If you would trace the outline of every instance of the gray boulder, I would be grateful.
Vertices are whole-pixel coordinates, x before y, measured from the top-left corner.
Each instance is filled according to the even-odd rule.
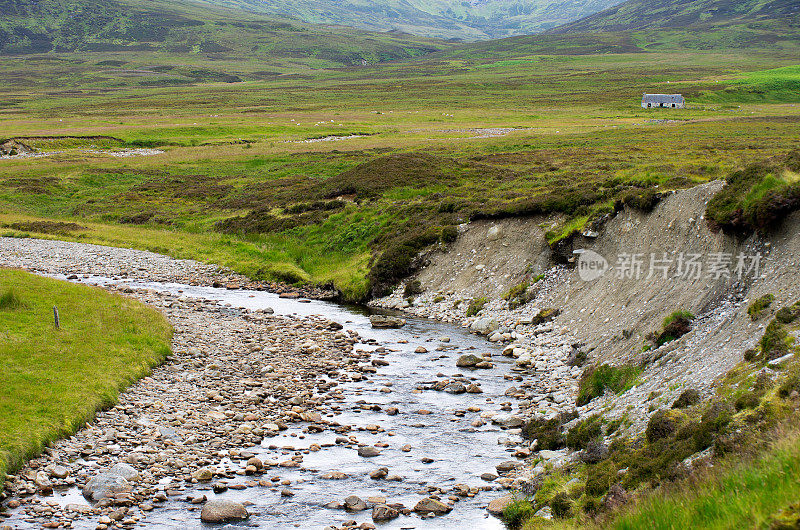
[[[108,472],[104,472],[97,475],[90,480],[83,489],[83,496],[88,500],[94,503],[98,502],[103,499],[113,496],[118,493],[128,492],[132,489],[130,483],[122,476]]]
[[[244,520],[249,517],[249,513],[243,504],[231,501],[223,500],[214,500],[206,503],[201,512],[201,521],[207,523],[221,523]]]
[[[483,335],[488,335],[498,329],[499,325],[497,321],[489,317],[483,317],[475,320],[470,326],[470,330],[476,333]]]
[[[351,511],[361,511],[366,510],[367,506],[365,502],[356,495],[351,495],[346,498],[344,502],[344,506],[346,510]]]
[[[456,367],[474,367],[478,364],[484,360],[482,358],[473,354],[465,354],[460,356],[456,363]]]
[[[460,382],[452,382],[444,388],[445,392],[452,394],[462,394],[466,392],[466,386]]]
[[[140,479],[139,474],[137,470],[130,465],[125,463],[117,463],[109,469],[108,473],[113,474],[120,476],[128,481],[136,481]]]
[[[386,521],[397,518],[399,515],[399,513],[396,509],[384,504],[380,504],[373,507],[372,516],[373,521],[379,522],[380,521]]]
[[[398,317],[383,315],[371,315],[370,318],[370,322],[373,328],[400,328],[404,326],[406,322],[404,319]]]

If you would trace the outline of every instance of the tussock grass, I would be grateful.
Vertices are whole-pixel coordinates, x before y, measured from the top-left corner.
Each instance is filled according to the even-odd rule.
[[[12,472],[54,440],[72,433],[93,416],[97,410],[115,404],[118,393],[163,360],[170,348],[171,327],[160,314],[140,303],[90,287],[39,277],[16,270],[0,269],[0,290],[3,300],[22,300],[24,305],[17,304],[17,310],[0,312],[0,457],[0,484],[5,473]],[[54,305],[60,309],[61,330],[54,329],[52,310]]]
[[[0,294],[0,310],[13,310],[18,309],[24,306],[23,302],[20,299],[15,292],[13,288],[11,288]]]

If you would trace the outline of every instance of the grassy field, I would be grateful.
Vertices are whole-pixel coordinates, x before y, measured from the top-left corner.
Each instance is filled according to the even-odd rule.
[[[73,432],[99,409],[113,405],[119,392],[164,359],[170,348],[171,327],[159,313],[141,304],[98,289],[40,277],[16,270],[0,269],[0,364],[4,367],[0,373],[0,480],[6,472],[14,471],[27,459],[37,454],[49,443]],[[59,308],[61,329],[55,330],[53,319],[53,305]]]
[[[253,278],[334,284],[349,301],[380,294],[413,268],[413,257],[420,249],[452,238],[454,227],[471,219],[557,213],[566,221],[550,229],[553,242],[612,208],[615,202],[650,189],[670,190],[722,177],[751,162],[784,154],[800,146],[800,99],[793,91],[798,57],[790,39],[784,47],[696,50],[673,45],[670,51],[645,51],[645,39],[629,34],[587,36],[533,36],[456,46],[440,42],[424,56],[345,68],[293,59],[284,51],[249,58],[245,52],[167,54],[158,49],[22,55],[0,61],[0,112],[6,137],[17,137],[48,157],[0,159],[0,234],[65,238],[141,248],[226,265]],[[184,64],[239,77],[239,83],[200,78],[175,86],[158,86],[147,81]],[[646,111],[638,107],[642,92],[682,92],[690,103],[685,110]],[[164,153],[119,158],[114,151],[152,147]],[[30,220],[73,221],[80,229],[56,230]],[[252,74],[274,67],[281,74],[262,78]]]

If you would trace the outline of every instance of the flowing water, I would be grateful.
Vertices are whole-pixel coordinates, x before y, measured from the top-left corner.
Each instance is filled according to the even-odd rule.
[[[506,415],[511,401],[503,392],[514,383],[503,377],[510,374],[511,363],[500,355],[500,347],[455,325],[408,317],[406,326],[400,329],[372,329],[366,309],[319,301],[283,299],[269,292],[115,280],[94,277],[82,281],[101,285],[124,283],[134,288],[147,288],[179,296],[216,301],[232,307],[254,309],[272,308],[277,315],[320,315],[343,324],[346,330],[354,330],[369,343],[355,346],[365,351],[384,346],[388,364],[367,380],[339,385],[345,400],[339,403],[336,417],[328,419],[358,427],[378,423],[386,432],[374,434],[354,429],[359,441],[371,445],[379,441],[391,442],[376,458],[361,458],[351,449],[334,445],[336,433],[302,433],[305,424],[294,424],[274,438],[266,438],[261,447],[246,449],[265,460],[283,460],[294,453],[279,449],[286,445],[302,450],[314,442],[324,446],[322,451],[304,454],[303,469],[280,469],[280,476],[291,480],[294,497],[281,497],[278,489],[252,488],[220,494],[223,498],[254,503],[247,509],[253,514],[249,520],[234,526],[273,528],[322,528],[351,520],[372,522],[370,510],[354,513],[324,507],[332,501],[342,501],[349,495],[386,497],[389,503],[400,502],[411,508],[427,494],[423,491],[428,485],[450,490],[455,483],[481,487],[492,484],[479,478],[482,473],[494,472],[496,464],[513,459],[510,444],[520,438],[489,423],[477,429],[469,424],[481,413],[467,412],[460,417],[453,414],[471,407]],[[462,527],[481,529],[503,529],[503,524],[484,509],[489,501],[504,494],[497,485],[497,491],[482,491],[473,498],[462,498],[448,515],[424,519],[414,514],[377,525],[380,529],[413,528],[437,529]],[[148,515],[145,523],[154,528],[190,528],[200,526],[198,512],[187,510],[188,503],[172,500]],[[450,378],[457,374],[479,383],[484,393],[455,395],[431,390],[413,392],[421,384],[442,379],[441,373]],[[494,369],[474,370],[455,368],[456,358],[466,352],[480,353],[492,351]],[[364,403],[398,407],[402,411],[431,410],[430,415],[404,414],[389,416],[383,411],[363,411]],[[77,488],[49,497],[63,504],[86,504]],[[405,478],[400,482],[370,480],[368,473],[380,467],[389,467],[389,473]],[[209,485],[198,484],[186,489],[186,495],[205,494],[210,500],[216,496]],[[319,476],[330,471],[344,471],[350,477],[342,480],[325,480]],[[429,353],[414,353],[419,345],[427,347]],[[413,449],[403,453],[399,448],[408,442]],[[390,382],[392,393],[378,391]],[[25,524],[13,518],[5,524]],[[434,460],[429,464],[422,463],[423,456]],[[450,343],[441,343],[441,337],[450,337]],[[94,528],[94,523],[86,521],[86,528]],[[278,473],[266,472],[265,478]],[[237,477],[242,483],[250,478]]]

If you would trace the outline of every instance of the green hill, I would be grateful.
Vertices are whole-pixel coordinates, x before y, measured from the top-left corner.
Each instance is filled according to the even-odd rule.
[[[552,30],[553,33],[570,33],[638,31],[671,29],[713,31],[725,30],[735,32],[747,31],[763,34],[766,39],[769,32],[790,33],[797,34],[800,30],[800,4],[795,0],[676,0],[665,2],[661,0],[629,0],[621,4],[585,18]]]
[[[274,65],[283,62],[299,63],[317,67],[334,67],[391,60],[427,54],[443,47],[444,43],[395,34],[373,34],[346,28],[329,28],[313,26],[299,21],[265,16],[179,0],[38,0],[0,0],[0,54],[7,55],[84,52],[123,53],[126,60],[136,54],[159,53],[214,60],[267,61]],[[223,74],[218,80],[235,80],[235,74]]]
[[[380,31],[397,30],[418,35],[448,39],[479,40],[535,33],[566,23],[597,12],[616,4],[619,0],[474,0],[467,2],[460,0],[227,0],[220,2],[213,0],[213,4],[247,9],[256,12],[285,15],[299,18],[307,22],[345,25]]]

